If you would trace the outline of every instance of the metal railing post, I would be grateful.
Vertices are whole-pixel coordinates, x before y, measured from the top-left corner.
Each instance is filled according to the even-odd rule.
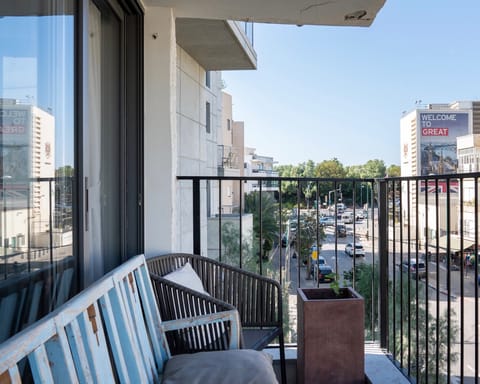
[[[193,253],[199,255],[201,254],[201,240],[200,205],[200,179],[194,179],[193,182],[193,215]]]
[[[387,187],[387,182],[384,180],[377,180],[378,196],[378,245],[379,267],[379,315],[380,337],[380,344],[381,348],[387,348],[388,344],[388,210]]]

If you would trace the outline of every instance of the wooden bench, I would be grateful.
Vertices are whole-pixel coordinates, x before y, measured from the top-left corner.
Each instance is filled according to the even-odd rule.
[[[207,315],[162,322],[144,257],[140,255],[129,260],[80,293],[53,312],[6,341],[0,345],[0,383],[31,381],[45,383],[109,382],[142,383],[162,382],[167,383],[277,383],[271,362],[265,354],[254,350],[238,349],[240,340],[238,311],[234,310],[223,311]],[[223,351],[201,352],[171,356],[166,336],[168,332],[183,329],[192,329],[201,334],[203,327],[220,327],[229,349]]]

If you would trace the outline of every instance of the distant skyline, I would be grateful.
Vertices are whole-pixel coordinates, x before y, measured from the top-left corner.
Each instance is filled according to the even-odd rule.
[[[277,25],[255,24],[254,45],[258,58],[258,70],[222,72],[227,92],[233,96],[233,120],[245,122],[245,146],[256,148],[259,155],[272,156],[280,164],[298,164],[312,159],[316,163],[336,157],[343,165],[360,165],[371,159],[382,159],[387,166],[393,164],[400,165],[400,119],[403,113],[427,104],[480,99],[480,53],[475,40],[480,36],[480,24],[477,17],[480,4],[473,0],[463,0],[456,3],[427,0],[420,2],[413,0],[388,0],[370,28],[310,26],[301,27]]]

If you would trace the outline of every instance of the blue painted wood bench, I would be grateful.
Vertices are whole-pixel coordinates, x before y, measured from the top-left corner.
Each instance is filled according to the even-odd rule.
[[[162,322],[144,257],[140,255],[129,260],[80,293],[53,312],[6,341],[0,344],[0,382],[20,382],[24,379],[40,383],[90,383],[95,382],[150,383],[154,382],[173,383],[277,383],[270,360],[260,351],[238,349],[240,339],[238,311],[234,310],[224,311],[212,314]],[[223,336],[228,340],[228,350],[171,356],[166,336],[167,332],[193,328],[197,332],[202,333],[202,327],[221,327]]]

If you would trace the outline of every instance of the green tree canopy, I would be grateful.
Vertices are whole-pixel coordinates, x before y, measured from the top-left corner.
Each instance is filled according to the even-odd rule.
[[[386,172],[388,177],[397,177],[401,176],[401,170],[400,166],[391,164],[389,167],[388,167]]]
[[[334,158],[330,160],[325,160],[317,165],[315,168],[315,176],[321,178],[346,178],[346,172],[344,167],[340,161],[336,158]]]

